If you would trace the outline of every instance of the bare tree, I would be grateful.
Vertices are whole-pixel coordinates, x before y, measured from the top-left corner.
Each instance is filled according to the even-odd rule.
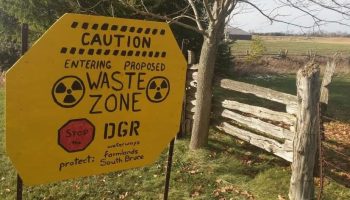
[[[206,145],[208,141],[208,137],[211,107],[212,91],[212,82],[214,74],[214,69],[218,45],[222,40],[223,35],[226,23],[228,18],[232,17],[233,11],[243,7],[249,7],[258,11],[264,17],[272,23],[275,22],[282,23],[303,28],[309,28],[320,27],[329,23],[335,23],[349,27],[350,15],[350,4],[348,0],[273,0],[275,5],[271,8],[265,8],[264,1],[254,0],[187,0],[188,4],[187,8],[191,8],[192,12],[189,15],[187,9],[180,10],[175,17],[158,15],[159,14],[150,13],[146,7],[143,0],[117,0],[132,9],[136,13],[179,25],[202,34],[204,39],[201,50],[198,75],[196,109],[190,146],[191,149],[195,149],[200,148]],[[287,15],[280,11],[287,8],[290,12],[295,12],[299,13],[300,17],[311,17],[314,23],[310,24],[297,23],[286,18]],[[322,16],[321,11],[326,9],[329,11],[337,13],[342,18],[335,20],[329,19],[328,16]],[[178,21],[183,18],[190,19],[195,22],[196,26],[192,26]],[[200,14],[199,9],[204,10],[204,16]]]
[[[149,16],[166,21],[169,23],[174,23],[197,32],[203,35],[204,39],[201,50],[197,80],[197,106],[190,146],[191,149],[196,149],[205,146],[208,140],[208,134],[211,108],[212,88],[212,81],[214,73],[214,68],[218,46],[222,38],[225,28],[226,20],[234,9],[239,1],[235,0],[217,0],[213,1],[205,0],[201,1],[197,0],[187,0],[190,8],[192,9],[192,14],[188,15],[185,11],[172,18],[166,16],[162,16],[149,12],[145,9],[142,9],[144,4],[140,5],[131,4],[121,0],[125,5],[130,7],[136,12],[140,14]],[[193,20],[196,25],[195,27],[183,23],[178,20],[182,18],[187,18]],[[204,16],[199,15],[199,8],[203,8],[205,12]]]

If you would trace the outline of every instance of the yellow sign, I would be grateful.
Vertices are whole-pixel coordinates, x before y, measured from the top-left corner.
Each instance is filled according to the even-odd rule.
[[[64,14],[7,73],[6,88],[6,149],[10,158],[25,184],[32,185],[138,167],[150,164],[156,159],[178,131],[185,83],[186,62],[167,23],[74,14]]]

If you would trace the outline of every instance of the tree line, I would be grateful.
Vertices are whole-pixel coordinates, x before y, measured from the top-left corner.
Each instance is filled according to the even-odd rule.
[[[13,65],[20,56],[21,46],[21,24],[26,22],[29,26],[29,42],[33,43],[61,16],[66,13],[78,13],[85,14],[137,19],[151,19],[151,17],[133,12],[130,8],[119,1],[115,0],[79,0],[75,1],[67,0],[0,0],[0,7],[0,67],[1,71],[6,70]],[[149,0],[144,2],[144,6],[149,10],[147,11],[161,15],[175,16],[179,10],[182,10],[188,4],[186,0]],[[200,34],[175,24],[171,24],[172,29],[180,47],[186,45],[186,47],[198,52],[200,48],[202,40]],[[190,26],[194,25],[194,21],[184,18],[178,20]],[[140,2],[135,0],[135,5]],[[161,20],[152,18],[152,20]]]
[[[344,32],[323,32],[319,31],[321,32],[315,32],[301,33],[297,33],[279,32],[270,32],[266,33],[254,32],[250,32],[254,35],[265,36],[293,36],[310,37],[350,37],[350,33]]]

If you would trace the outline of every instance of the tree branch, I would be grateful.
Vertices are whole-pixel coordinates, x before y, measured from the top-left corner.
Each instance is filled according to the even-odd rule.
[[[332,0],[332,2],[338,6],[343,7],[347,9],[350,9],[350,7],[348,5],[350,4],[341,4],[336,1],[337,0]]]
[[[247,0],[239,0],[239,2],[245,3],[251,6],[256,9],[259,13],[265,17],[272,23],[275,21],[276,22],[278,22],[294,26],[304,28],[311,28],[314,26],[305,26],[293,23],[288,22],[281,20],[280,20],[273,18],[267,14],[261,9],[258,6],[253,3],[252,3]]]
[[[209,8],[208,0],[203,0],[203,4],[206,11],[208,15],[209,20],[212,22],[214,22],[215,21],[211,11]]]
[[[203,31],[203,28],[199,19],[199,15],[194,3],[193,0],[188,0],[189,4],[190,4],[195,16],[195,19],[197,20],[195,20],[199,29],[199,30]]]
[[[228,17],[230,15],[236,6],[237,5],[237,1],[235,0],[233,0],[235,1],[231,3],[228,8],[227,15]]]
[[[141,3],[146,12],[149,13],[149,12],[143,1],[144,0],[140,0]]]
[[[114,9],[112,1],[111,0],[110,5],[111,13],[112,17],[116,17],[114,15]]]
[[[308,0],[310,1],[321,7],[334,11],[341,14],[345,16],[350,16],[350,11],[346,12],[344,12],[339,9],[333,8],[335,7],[328,6],[319,2],[318,2],[314,0]]]
[[[188,29],[196,32],[202,34],[202,35],[207,37],[208,35],[206,31],[202,30],[199,29],[195,27],[178,21],[173,19],[166,16],[163,16],[159,15],[149,12],[142,11],[137,9],[131,5],[124,2],[125,1],[119,0],[119,2],[123,4],[125,6],[129,8],[136,13],[141,14],[139,15],[147,16],[164,21],[165,21],[168,23],[173,23]]]
[[[190,16],[182,14],[183,15],[179,15],[171,19],[173,20],[177,20],[183,18],[187,18],[192,20],[192,21],[196,22],[196,19]]]
[[[343,23],[339,21],[329,20],[322,19],[318,17],[310,11],[308,10],[304,10],[306,9],[301,8],[301,6],[298,6],[290,0],[285,0],[290,4],[286,4],[308,15],[312,17],[314,21],[317,26],[320,26],[320,22],[332,23],[339,24],[345,26],[350,26],[349,24]],[[283,2],[279,1],[282,3],[285,3]]]
[[[191,5],[187,5],[187,6],[183,8],[180,10],[174,12],[167,15],[168,16],[176,15],[180,13],[182,14],[186,13],[190,6]]]

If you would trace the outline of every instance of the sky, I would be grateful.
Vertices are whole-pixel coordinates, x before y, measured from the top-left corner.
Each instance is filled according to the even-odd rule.
[[[335,23],[328,23],[319,27],[321,28],[316,27],[309,29],[303,29],[294,26],[276,22],[271,23],[267,18],[262,15],[255,9],[247,5],[240,5],[238,9],[236,9],[236,14],[232,18],[229,24],[231,26],[240,28],[246,31],[255,32],[285,32],[298,33],[318,31],[320,30],[324,32],[345,32],[350,34],[350,17],[346,19],[341,15],[332,11],[327,9],[323,9],[319,7],[313,7],[311,8],[317,10],[315,13],[318,17],[342,23],[348,24],[349,26],[346,26]],[[272,15],[279,15],[279,19],[289,22],[301,25],[312,25],[313,21],[312,17],[304,15],[304,14],[297,10],[289,7],[284,7],[274,10],[278,5],[278,0],[255,0],[254,2],[267,13],[269,13],[272,11]],[[350,0],[343,0],[345,2]],[[341,2],[342,0],[337,0]]]

